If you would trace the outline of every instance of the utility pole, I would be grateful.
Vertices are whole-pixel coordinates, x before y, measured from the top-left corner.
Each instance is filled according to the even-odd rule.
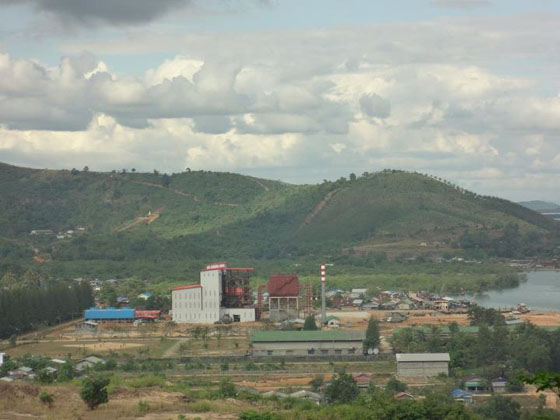
[[[326,293],[325,289],[326,277],[326,267],[325,262],[321,263],[321,285],[322,307],[322,312],[321,310],[322,318],[322,322],[323,324],[326,320]]]

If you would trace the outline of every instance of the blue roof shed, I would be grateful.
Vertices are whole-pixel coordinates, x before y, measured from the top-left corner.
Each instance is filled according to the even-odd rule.
[[[135,309],[131,308],[124,308],[118,309],[110,307],[105,309],[102,309],[93,307],[84,311],[84,316],[85,320],[133,320],[135,316]]]

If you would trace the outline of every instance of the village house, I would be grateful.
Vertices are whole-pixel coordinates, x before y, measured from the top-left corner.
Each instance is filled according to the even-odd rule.
[[[400,392],[396,394],[395,394],[393,398],[396,400],[414,400],[415,398],[412,394],[404,392]]]
[[[297,391],[288,395],[293,398],[295,398],[306,399],[314,402],[318,405],[320,403],[322,399],[321,395],[307,390],[300,390],[302,391]]]
[[[466,391],[473,392],[483,392],[487,390],[487,385],[486,380],[477,376],[473,375],[471,375],[464,380],[464,388]]]
[[[349,297],[353,299],[364,298],[367,292],[367,289],[363,288],[359,289],[352,289],[351,293],[350,293]]]
[[[338,328],[340,325],[340,319],[337,317],[332,315],[328,315],[323,322],[323,325],[325,325],[329,328]]]
[[[492,392],[497,393],[505,393],[507,390],[508,380],[502,377],[499,377],[491,381]]]
[[[353,378],[356,383],[357,386],[362,390],[366,390],[369,388],[371,380],[372,380],[372,375],[367,373],[359,373],[353,375]]]
[[[35,375],[32,368],[30,367],[23,366],[12,371],[9,371],[8,374],[9,377],[15,380],[30,379],[34,379]]]
[[[90,332],[88,333],[96,332],[99,324],[96,322],[91,320],[87,320],[83,322],[76,325],[76,330],[80,332]]]
[[[76,362],[75,366],[74,367],[77,372],[82,372],[88,369],[94,368],[96,364],[105,364],[105,360],[102,359],[95,356],[90,356]]]
[[[402,313],[396,312],[392,312],[388,318],[387,317],[387,322],[393,323],[397,323],[406,321],[407,317],[407,315]]]
[[[452,391],[451,390],[451,395],[454,400],[457,401],[461,402],[465,404],[472,404],[473,400],[472,395],[470,392],[460,389],[456,389]]]
[[[441,311],[448,311],[450,308],[450,303],[448,300],[442,299],[438,299],[432,303],[434,309]]]
[[[263,393],[261,396],[269,398],[274,397],[279,399],[283,399],[288,397],[288,394],[282,393],[284,392],[274,391],[270,391]]]

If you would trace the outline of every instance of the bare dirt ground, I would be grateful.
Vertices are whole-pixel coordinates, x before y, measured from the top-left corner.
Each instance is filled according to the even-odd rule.
[[[79,396],[79,388],[68,385],[50,386],[40,386],[35,384],[13,383],[11,384],[0,384],[0,420],[38,419],[69,420],[81,419],[86,420],[133,419],[140,417],[144,419],[158,420],[176,419],[180,413],[189,419],[199,418],[204,419],[237,419],[239,411],[251,408],[250,404],[244,401],[234,400],[209,401],[210,410],[202,413],[197,406],[198,402],[185,397],[182,393],[146,388],[131,391],[124,388],[119,388],[109,396],[109,402],[100,406],[95,410],[89,410]],[[50,408],[40,402],[38,396],[41,390],[45,390],[53,396],[54,402]],[[148,412],[139,411],[139,401],[147,402]]]
[[[438,325],[443,326],[455,321],[460,325],[469,325],[469,321],[466,314],[445,314],[438,312],[423,310],[410,310],[406,311],[396,311],[403,312],[410,316],[405,322],[391,324],[382,322],[381,331],[389,331],[406,326],[425,325]],[[351,324],[351,328],[360,329],[365,329],[370,316],[381,320],[387,318],[392,311],[360,311],[344,310],[340,311],[332,310],[326,314],[339,317],[343,326]],[[530,322],[535,325],[540,326],[560,326],[560,313],[554,312],[530,312],[530,313],[518,315],[521,320]]]
[[[98,351],[125,350],[131,348],[142,347],[144,344],[136,343],[110,342],[100,342],[100,343],[64,344],[63,347],[79,348],[94,352]]]

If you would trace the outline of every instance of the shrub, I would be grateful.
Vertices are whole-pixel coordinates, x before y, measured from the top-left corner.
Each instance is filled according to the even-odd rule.
[[[400,381],[395,377],[393,376],[389,381],[386,386],[387,390],[398,393],[398,392],[402,392],[406,391],[407,387],[408,386],[404,383]]]
[[[219,393],[222,398],[236,397],[237,393],[235,386],[232,381],[228,378],[225,378],[221,380],[219,387]]]
[[[136,415],[139,416],[143,416],[147,414],[150,410],[150,407],[148,402],[142,400],[138,402],[136,410]]]
[[[39,399],[43,404],[48,405],[49,408],[52,407],[54,400],[53,396],[44,390],[42,390],[39,395]]]
[[[100,404],[108,402],[108,394],[107,387],[110,382],[108,378],[94,377],[95,378],[86,377],[82,383],[82,388],[80,392],[81,399],[89,406],[90,410],[94,410]]]
[[[270,411],[258,412],[253,410],[249,410],[247,411],[241,412],[239,415],[239,420],[274,420],[279,418],[278,415],[268,412]]]
[[[199,401],[194,403],[193,403],[189,406],[192,411],[197,413],[208,412],[212,410],[212,405],[207,401]]]

